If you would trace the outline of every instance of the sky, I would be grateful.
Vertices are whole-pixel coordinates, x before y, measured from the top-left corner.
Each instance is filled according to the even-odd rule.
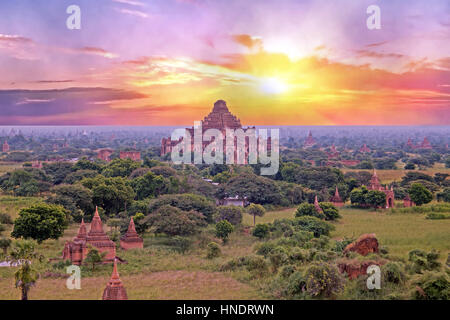
[[[17,0],[0,2],[0,125],[191,125],[209,113],[216,100],[225,100],[230,110],[245,125],[450,125],[450,2],[446,0],[339,0],[94,0]],[[70,30],[65,24],[70,15],[65,10],[71,5],[78,5],[81,11],[81,29]],[[366,11],[371,4],[380,7],[381,28],[369,30],[365,22],[371,15]]]

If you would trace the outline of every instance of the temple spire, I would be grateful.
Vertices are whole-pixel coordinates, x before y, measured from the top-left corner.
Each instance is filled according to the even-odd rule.
[[[111,280],[119,280],[120,282],[120,279],[117,268],[117,260],[115,257],[113,265],[113,271],[111,276]]]
[[[134,221],[134,219],[135,218],[131,217],[128,229],[129,234],[130,233],[136,233]]]

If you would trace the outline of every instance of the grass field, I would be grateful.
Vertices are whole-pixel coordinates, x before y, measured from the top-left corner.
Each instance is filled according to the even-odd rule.
[[[4,175],[3,174],[14,170],[20,168],[22,168],[22,164],[11,163],[1,162],[0,162],[0,175]]]

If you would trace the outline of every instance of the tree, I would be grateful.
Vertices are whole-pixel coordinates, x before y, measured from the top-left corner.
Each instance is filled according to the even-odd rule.
[[[136,169],[140,167],[140,166],[139,162],[134,161],[130,159],[114,159],[103,169],[102,174],[106,177],[127,177]]]
[[[319,205],[323,211],[323,212],[325,216],[325,220],[331,221],[339,219],[342,216],[340,216],[338,208],[331,203],[329,202],[320,202]]]
[[[415,168],[415,164],[410,162],[406,164],[404,168],[406,170],[414,170]]]
[[[92,271],[94,271],[96,265],[102,262],[104,257],[106,256],[107,252],[101,252],[96,248],[92,246],[89,246],[89,250],[86,256],[85,262],[88,264],[90,264],[92,267]]]
[[[15,284],[16,288],[20,288],[21,292],[21,300],[28,300],[28,294],[31,287],[34,286],[38,278],[38,274],[31,264],[31,260],[38,258],[39,260],[43,260],[43,256],[35,252],[35,244],[31,241],[16,241],[10,255],[11,255],[10,260],[13,263],[19,265],[19,269],[15,273]]]
[[[131,185],[135,191],[137,200],[142,200],[146,198],[154,198],[164,193],[167,193],[168,185],[168,181],[164,177],[160,175],[156,175],[156,174],[150,171],[145,174],[144,175],[131,180]]]
[[[60,185],[53,188],[52,190],[55,194],[55,196],[48,197],[47,202],[49,203],[61,205],[70,212],[71,217],[77,222],[81,222],[82,217],[88,218],[92,217],[94,211],[93,198],[93,192],[89,189],[81,185],[77,184],[78,185]]]
[[[222,240],[224,244],[228,242],[228,238],[231,233],[233,232],[234,228],[232,224],[229,221],[225,220],[221,220],[216,224],[215,229],[216,236]]]
[[[12,243],[11,239],[5,238],[0,238],[0,248],[3,249],[3,253],[6,257],[7,253],[7,251],[10,246],[11,246],[11,241]]]
[[[250,204],[246,209],[248,214],[252,215],[254,219],[254,227],[256,224],[256,216],[260,217],[264,216],[265,212],[265,211],[264,207],[258,204]]]
[[[73,167],[72,163],[68,162],[54,162],[52,163],[44,163],[43,168],[43,169],[48,176],[50,176],[52,181],[54,185],[60,184],[64,181],[69,174],[73,172]]]
[[[408,193],[409,193],[411,200],[418,206],[428,203],[432,201],[433,197],[432,193],[420,183],[413,183],[410,188]]]
[[[148,216],[147,221],[154,229],[155,233],[164,233],[171,236],[179,235],[180,236],[190,235],[196,233],[200,227],[206,226],[205,218],[201,213],[194,211],[184,211],[178,208],[169,205],[165,205],[160,208],[154,213]]]
[[[252,235],[260,239],[262,239],[266,238],[269,234],[269,226],[266,224],[257,224],[253,230]]]
[[[438,194],[437,195],[438,202],[439,201],[443,200],[445,202],[450,202],[450,188],[445,188],[443,191]]]
[[[321,212],[317,211],[317,210],[313,204],[306,203],[302,203],[297,209],[294,216],[296,217],[307,216],[312,216],[321,219],[325,220],[326,216]]]
[[[242,211],[241,207],[235,206],[219,206],[217,209],[218,213],[217,214],[216,221],[226,220],[232,224],[233,225],[237,225],[241,223],[242,221]]]
[[[306,286],[307,292],[312,296],[317,296],[330,297],[334,296],[342,290],[344,286],[344,281],[339,272],[336,266],[329,264],[321,262],[316,262],[311,265],[305,272]]]
[[[364,200],[365,204],[374,208],[382,208],[386,206],[386,195],[384,192],[376,190],[370,190],[366,195],[365,193],[365,198]]]
[[[33,239],[40,243],[45,240],[50,239],[57,239],[62,236],[68,225],[67,220],[67,213],[65,209],[58,205],[53,205],[41,203],[32,206],[28,208],[20,209],[19,216],[14,223],[14,228],[11,234],[13,238],[18,238]]]
[[[210,242],[207,246],[207,259],[212,259],[220,256],[221,254],[221,250],[218,244],[214,242]]]

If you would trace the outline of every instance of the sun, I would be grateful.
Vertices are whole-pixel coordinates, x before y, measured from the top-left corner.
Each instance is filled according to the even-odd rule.
[[[288,89],[288,85],[284,82],[281,80],[277,78],[265,78],[261,80],[260,88],[264,93],[271,94],[280,94],[286,92]]]

